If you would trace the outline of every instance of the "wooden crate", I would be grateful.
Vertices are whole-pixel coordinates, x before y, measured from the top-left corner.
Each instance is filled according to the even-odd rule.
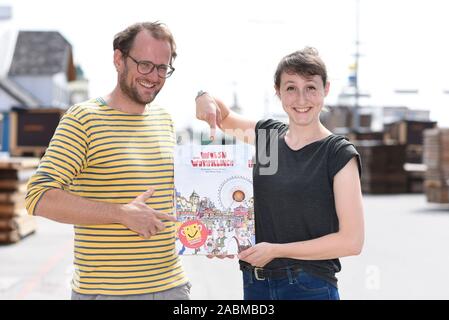
[[[407,175],[407,193],[424,193],[424,183],[426,171],[426,166],[422,164],[406,163],[404,166],[405,171]]]
[[[392,123],[385,126],[385,138],[386,142],[395,142],[399,144],[406,144],[423,145],[423,133],[426,129],[435,128],[437,123],[432,121],[420,121],[402,120],[397,122]]]
[[[9,115],[9,151],[12,156],[23,156],[42,157],[45,152],[59,122],[65,110],[56,108],[48,108],[44,109],[28,109],[11,111]]]
[[[423,152],[424,148],[423,145],[415,144],[408,144],[410,145],[406,145],[406,163],[422,164],[423,162]]]
[[[386,145],[381,142],[372,142],[362,141],[355,144],[358,151],[361,157],[362,163],[362,192],[379,194],[382,193],[390,194],[407,192],[407,175],[404,169],[405,157],[405,146],[401,145]]]
[[[435,170],[439,172],[449,176],[449,129],[434,129],[425,131],[424,143],[423,158],[424,162],[428,168],[428,170]]]
[[[363,128],[371,128],[372,122],[372,114],[360,114],[359,117],[359,126]]]
[[[423,159],[427,169],[425,176],[424,188],[426,193],[427,201],[429,202],[442,203],[449,203],[448,191],[449,189],[449,129],[432,129],[424,131],[424,142]]]
[[[367,130],[363,131],[354,131],[348,134],[348,137],[350,141],[383,141],[384,139],[384,134],[383,132],[379,132]]]
[[[327,112],[321,112],[320,117],[321,121],[327,128],[333,132],[337,128],[348,128],[352,127],[351,118],[352,111],[349,107],[341,106],[331,106]]]
[[[449,203],[449,189],[448,187],[438,188],[430,187],[432,188],[427,187],[429,188],[426,188],[426,197],[428,202],[433,203]]]
[[[375,173],[401,173],[405,170],[403,168],[405,161],[405,145],[386,145],[381,142],[362,142],[364,141],[355,143],[357,149],[362,159],[362,169],[366,169],[364,173],[366,174]]]

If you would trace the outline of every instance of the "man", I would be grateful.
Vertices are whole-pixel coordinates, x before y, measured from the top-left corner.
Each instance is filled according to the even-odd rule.
[[[72,106],[62,118],[36,173],[29,182],[26,202],[29,213],[64,223],[74,224],[75,236],[74,260],[75,270],[72,286],[72,299],[189,299],[190,285],[185,275],[175,250],[175,219],[172,215],[174,194],[173,151],[175,140],[172,121],[168,113],[156,105],[150,105],[164,85],[165,81],[174,71],[172,64],[176,56],[176,47],[172,34],[164,24],[147,22],[134,24],[116,35],[114,39],[114,64],[118,74],[116,87],[109,95]]]
[[[249,234],[247,230],[247,228],[244,224],[240,223],[235,226],[235,235],[229,240],[227,248],[228,248],[228,252],[234,252],[239,253],[251,247],[252,245]]]
[[[217,237],[215,241],[217,253],[215,254],[225,254],[226,240],[227,238],[225,234],[225,228],[223,227],[219,227]]]

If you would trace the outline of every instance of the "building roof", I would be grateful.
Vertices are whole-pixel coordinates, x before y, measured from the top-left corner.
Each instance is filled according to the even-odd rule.
[[[66,72],[69,81],[76,80],[76,71],[73,64],[72,51],[72,46],[59,32],[53,31],[20,31],[17,40],[11,65],[9,72],[9,76],[32,75],[51,75],[62,72]]]
[[[0,50],[0,90],[5,92],[15,100],[16,100],[18,104],[27,106],[34,107],[38,106],[38,101],[34,97],[21,87],[17,84],[9,79],[7,75],[10,68],[10,66],[17,38],[17,32],[13,29],[12,29],[7,25],[3,25],[3,28],[0,29],[0,43],[2,43],[2,50]]]

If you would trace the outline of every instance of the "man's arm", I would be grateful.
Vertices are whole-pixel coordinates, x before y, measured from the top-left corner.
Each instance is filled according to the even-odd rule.
[[[217,126],[225,133],[235,137],[240,140],[246,143],[254,143],[255,137],[255,132],[256,121],[250,120],[234,112],[221,101],[220,99],[213,97],[206,93],[196,98],[196,115],[199,120],[202,120],[208,123],[211,129],[211,139],[215,138],[215,130]]]
[[[177,221],[174,217],[153,209],[146,205],[145,201],[150,198],[155,189],[150,189],[136,198],[131,202],[127,204],[117,204],[94,201],[80,197],[59,189],[50,189],[43,194],[35,209],[34,214],[40,216],[59,222],[63,223],[79,225],[94,225],[120,223],[145,238],[149,238],[159,232],[165,229],[165,224],[160,220]]]
[[[87,152],[89,144],[89,135],[87,129],[77,116],[80,112],[77,108],[72,108],[64,115],[59,124],[44,156],[41,160],[37,171],[29,181],[26,199],[26,206],[29,214],[42,216],[56,221],[71,224],[88,225],[120,223],[144,237],[147,238],[164,229],[164,225],[160,219],[175,221],[175,218],[152,209],[144,203],[155,191],[151,189],[139,196],[128,204],[116,204],[94,201],[74,195],[66,191],[73,180],[84,168],[87,164]]]

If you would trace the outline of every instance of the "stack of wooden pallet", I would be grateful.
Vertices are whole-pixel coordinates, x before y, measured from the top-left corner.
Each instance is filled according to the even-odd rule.
[[[25,201],[26,185],[28,180],[35,170],[38,164],[38,159],[34,158],[8,158],[4,159],[0,159],[0,243],[11,243],[16,242],[35,231],[36,227],[34,217],[28,215],[26,211],[24,201]]]
[[[424,179],[426,171],[426,167],[424,164],[406,163],[405,163],[404,167],[407,177],[407,192],[410,193],[424,193]]]
[[[329,130],[333,131],[337,128],[349,128],[352,126],[351,121],[351,108],[343,106],[333,106],[328,108],[327,112],[321,112],[320,117],[322,122]]]
[[[423,132],[427,129],[435,128],[437,123],[432,121],[420,121],[402,120],[385,126],[385,143],[394,143],[406,145],[406,163],[423,163]]]
[[[407,190],[411,193],[420,193],[424,192],[425,171],[419,166],[423,164],[423,154],[424,150],[423,141],[423,135],[425,130],[428,129],[435,128],[437,123],[432,121],[422,121],[402,120],[385,126],[385,143],[393,143],[405,145],[405,156],[407,179]]]
[[[449,129],[430,129],[425,131],[424,136],[424,162],[427,167],[425,178],[425,190],[428,202],[441,203],[449,203]]]
[[[362,189],[363,193],[382,194],[403,193],[407,192],[407,176],[404,169],[405,155],[405,145],[386,145],[381,142],[369,141],[360,141],[355,143],[357,149],[361,157],[362,163]]]
[[[369,130],[369,129],[361,129],[357,130],[352,130],[350,133],[346,134],[350,141],[377,141],[382,142],[384,139],[384,133],[382,132]]]

